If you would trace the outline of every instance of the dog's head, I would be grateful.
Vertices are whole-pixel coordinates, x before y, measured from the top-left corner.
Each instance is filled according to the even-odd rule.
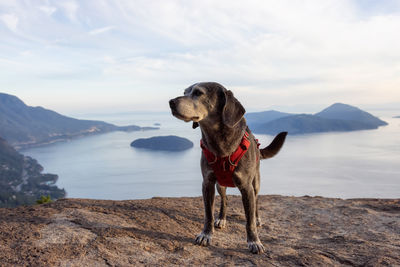
[[[226,89],[220,84],[212,82],[207,82],[205,83],[198,83],[191,86],[184,90],[184,95],[173,99],[169,102],[172,113],[174,116],[186,122],[193,121],[193,128],[197,127],[199,122],[206,120],[220,121],[220,122],[229,127],[234,127],[243,117],[245,110],[238,100],[234,97],[232,92]]]

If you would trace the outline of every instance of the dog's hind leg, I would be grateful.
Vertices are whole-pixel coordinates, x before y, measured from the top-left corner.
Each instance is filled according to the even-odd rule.
[[[219,214],[218,218],[215,220],[214,225],[217,228],[221,228],[219,229],[225,228],[226,224],[226,210],[227,204],[226,187],[220,186],[217,182],[216,187],[217,185],[217,190],[221,197],[221,202]]]
[[[253,181],[253,185],[256,201],[256,208],[255,212],[256,216],[256,226],[259,227],[263,224],[262,223],[260,216],[259,218],[259,199],[258,195],[260,187],[260,174],[259,171],[256,175],[256,176]]]
[[[245,212],[246,218],[246,227],[248,247],[251,252],[256,254],[263,253],[265,250],[259,238],[257,233],[256,222],[256,199],[254,189],[252,183],[251,185],[241,188],[239,188],[241,192],[242,196],[242,200]]]

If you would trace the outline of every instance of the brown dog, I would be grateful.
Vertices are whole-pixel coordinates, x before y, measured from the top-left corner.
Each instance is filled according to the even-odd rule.
[[[215,166],[216,162],[223,163],[223,168],[231,169],[231,183],[240,190],[247,220],[246,226],[248,247],[252,253],[264,253],[264,248],[258,237],[256,226],[260,226],[261,222],[258,213],[258,203],[257,199],[260,183],[259,159],[271,158],[278,153],[286,138],[287,132],[279,133],[269,146],[260,150],[256,140],[248,128],[244,116],[245,110],[238,100],[234,97],[232,92],[217,83],[208,82],[194,84],[185,90],[183,96],[170,100],[169,104],[173,115],[186,122],[193,121],[193,128],[200,126],[202,134],[202,144],[203,152],[201,158],[201,167],[203,178],[202,190],[205,210],[205,219],[203,231],[195,238],[195,244],[206,246],[210,244],[214,227],[223,228],[226,224],[226,188],[219,178],[220,172]],[[215,193],[215,185],[218,180],[217,189],[221,197],[221,206],[219,215],[215,222],[213,212]],[[239,162],[231,162],[231,155],[236,153],[242,156]]]

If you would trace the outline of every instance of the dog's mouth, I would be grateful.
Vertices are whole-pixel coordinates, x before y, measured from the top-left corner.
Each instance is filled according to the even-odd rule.
[[[199,121],[199,117],[198,116],[188,117],[185,116],[179,113],[175,110],[172,110],[172,114],[177,118],[186,122],[194,121],[197,122]]]

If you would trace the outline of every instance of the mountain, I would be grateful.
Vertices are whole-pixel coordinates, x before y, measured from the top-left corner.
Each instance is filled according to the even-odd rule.
[[[142,138],[134,140],[131,144],[132,147],[139,148],[143,148],[152,150],[173,151],[181,151],[189,149],[193,147],[193,142],[185,138],[180,137],[170,135],[172,136],[159,136],[148,138]]]
[[[291,134],[299,134],[316,133],[338,131],[351,131],[371,129],[375,129],[380,126],[387,125],[387,123],[360,109],[346,104],[336,103],[323,110],[320,112],[313,115],[309,114],[294,114],[282,113],[280,114],[275,111],[271,111],[262,113],[257,113],[255,116],[250,113],[246,116],[252,118],[257,117],[257,121],[253,120],[247,121],[250,128],[254,133],[274,135],[282,131],[287,131]],[[275,115],[275,120],[271,117]],[[266,113],[265,117],[261,116]]]
[[[0,138],[0,207],[13,207],[19,205],[26,204],[24,205],[33,204],[42,196],[50,195],[51,199],[57,199],[65,197],[65,191],[54,185],[59,176],[52,174],[42,174],[43,168],[37,161],[29,157],[24,156],[16,151],[12,146],[7,143],[4,139]]]
[[[380,126],[387,125],[387,123],[374,116],[369,113],[362,110],[356,107],[345,104],[340,103],[336,103],[318,113],[314,114],[316,116],[328,119],[336,119],[349,121],[353,121],[362,122],[366,124],[371,126],[372,129],[376,128]]]
[[[245,114],[246,122],[247,120],[248,125],[251,125],[264,124],[268,122],[279,118],[288,116],[293,115],[293,114],[281,112],[273,110],[268,110],[270,111],[254,112]]]
[[[100,121],[84,120],[80,120],[68,117],[42,107],[34,107],[28,106],[16,96],[0,93],[0,136],[7,140],[10,144],[18,149],[63,140],[67,140],[75,137],[120,130],[123,131],[136,131],[144,129],[134,125],[121,127]]]
[[[363,122],[357,121],[351,121],[335,119],[327,119],[313,115],[305,114],[300,114],[298,115],[294,115],[281,118],[269,122],[265,124],[260,125],[253,130],[256,133],[269,134],[274,135],[280,132],[284,131],[288,131],[289,134],[296,134],[319,133],[325,132],[344,131],[354,131],[358,130],[371,129],[369,124]]]

